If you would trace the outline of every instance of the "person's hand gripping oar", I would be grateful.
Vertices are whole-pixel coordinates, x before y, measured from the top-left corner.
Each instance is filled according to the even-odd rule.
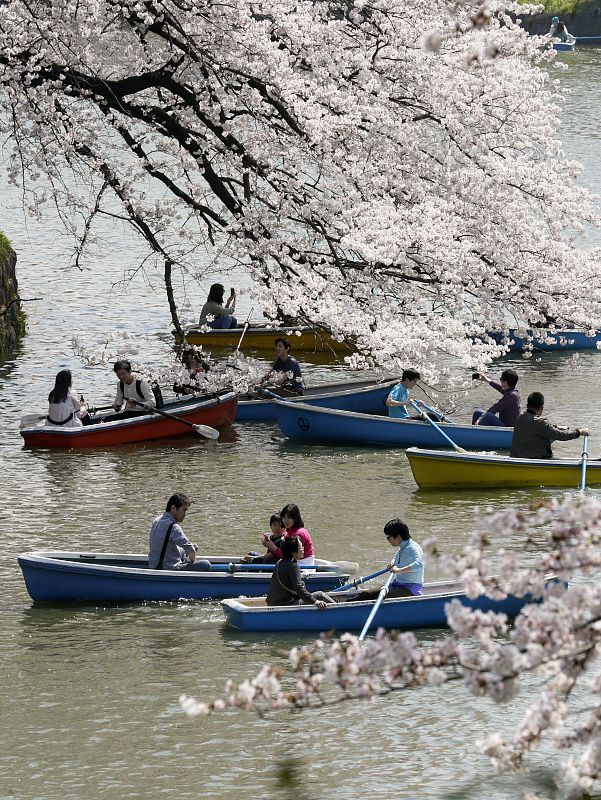
[[[581,491],[584,492],[586,488],[586,472],[588,456],[588,434],[584,434],[583,441],[583,448],[581,462],[582,469],[581,478]]]

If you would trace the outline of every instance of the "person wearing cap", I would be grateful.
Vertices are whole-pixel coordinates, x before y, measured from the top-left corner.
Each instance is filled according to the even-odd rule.
[[[510,456],[515,458],[548,459],[553,457],[551,445],[553,441],[568,441],[590,433],[587,428],[560,428],[553,425],[542,415],[544,407],[544,396],[539,392],[533,392],[528,397],[526,411],[519,416],[515,423],[511,447]]]
[[[149,538],[149,569],[179,570],[186,569],[210,569],[210,562],[197,560],[196,555],[198,547],[188,539],[183,530],[181,524],[185,518],[191,503],[186,494],[176,493],[171,496],[167,502],[166,509],[164,513],[153,521]]]
[[[418,596],[423,594],[424,570],[424,558],[423,551],[419,544],[412,539],[407,524],[398,518],[394,518],[384,525],[384,532],[389,544],[398,549],[388,569],[396,575],[388,590],[386,598]],[[355,601],[375,599],[380,592],[381,586],[370,589],[366,589],[344,598],[347,601]]]
[[[521,411],[521,395],[517,388],[518,376],[514,370],[506,369],[501,374],[499,382],[491,379],[484,373],[473,373],[473,379],[485,382],[492,388],[501,393],[502,397],[487,410],[477,409],[473,412],[472,425],[513,427]]]
[[[558,38],[564,43],[575,38],[568,32],[568,30],[564,23],[560,21],[559,17],[555,16],[552,19],[552,23],[549,31],[549,35],[554,38]]]
[[[270,380],[276,384],[276,392],[284,396],[297,395],[303,395],[305,387],[300,366],[295,358],[290,355],[291,345],[289,340],[282,337],[275,338],[275,351],[276,359],[268,373],[260,381],[259,386],[263,386]]]

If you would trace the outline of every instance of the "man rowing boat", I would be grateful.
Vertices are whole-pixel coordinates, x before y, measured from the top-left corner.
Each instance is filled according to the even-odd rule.
[[[553,457],[551,445],[552,441],[567,441],[589,434],[588,428],[562,428],[552,425],[546,418],[542,417],[544,406],[544,396],[539,392],[533,392],[528,397],[526,411],[519,416],[515,423],[510,454],[512,458],[549,459]]]
[[[423,551],[420,545],[412,539],[407,524],[398,518],[389,521],[384,527],[384,533],[389,543],[398,550],[388,569],[397,575],[390,586],[387,594],[388,598],[408,597],[422,595],[424,579],[424,558]],[[372,600],[376,598],[381,590],[379,586],[372,589],[366,589],[349,596],[340,595],[340,601],[355,601]]]
[[[272,380],[276,385],[275,392],[284,396],[294,396],[303,395],[305,387],[300,366],[295,358],[290,355],[291,343],[287,338],[279,337],[275,339],[275,351],[276,359],[268,373],[264,375],[259,384],[262,387]]]

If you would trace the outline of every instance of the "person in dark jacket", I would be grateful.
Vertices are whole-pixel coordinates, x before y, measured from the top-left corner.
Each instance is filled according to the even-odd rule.
[[[268,591],[266,601],[267,606],[275,606],[309,604],[314,604],[321,610],[325,609],[327,604],[335,603],[335,600],[325,593],[321,591],[310,593],[303,582],[297,560],[303,557],[303,551],[302,544],[297,537],[283,539],[280,545],[282,557],[275,566]]]
[[[532,392],[527,399],[527,410],[518,417],[515,423],[510,453],[511,457],[520,458],[545,459],[554,457],[551,446],[552,441],[565,441],[575,439],[590,432],[585,428],[560,428],[552,425],[546,418],[542,417],[544,405],[544,396],[539,392]]]
[[[488,383],[493,388],[503,396],[486,411],[479,409],[475,409],[471,423],[475,425],[512,427],[521,412],[521,400],[520,391],[516,388],[518,381],[518,374],[513,370],[507,369],[502,372],[499,382],[491,379],[485,373],[473,373],[473,379]]]

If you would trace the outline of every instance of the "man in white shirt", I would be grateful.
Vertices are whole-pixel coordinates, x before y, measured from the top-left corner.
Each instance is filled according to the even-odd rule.
[[[142,379],[136,379],[131,370],[131,363],[126,360],[120,360],[115,363],[113,368],[116,375],[119,380],[117,391],[113,407],[116,411],[120,411],[125,401],[127,411],[141,410],[141,404],[152,407],[156,407],[156,400],[153,392],[148,382]]]

